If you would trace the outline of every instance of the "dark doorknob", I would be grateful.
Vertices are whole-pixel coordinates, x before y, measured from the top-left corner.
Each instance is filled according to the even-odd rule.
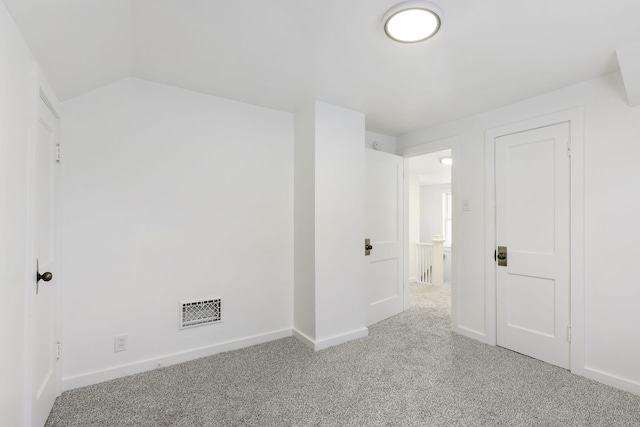
[[[52,280],[53,276],[51,272],[46,272],[42,274],[41,275],[38,271],[37,276],[37,281],[43,280],[43,281],[47,282],[51,280]]]
[[[367,244],[366,246],[365,244],[365,249],[368,250],[374,249],[373,248],[373,246],[369,244]]]

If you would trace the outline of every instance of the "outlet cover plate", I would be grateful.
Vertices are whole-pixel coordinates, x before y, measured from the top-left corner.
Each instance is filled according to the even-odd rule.
[[[119,335],[114,337],[114,352],[118,352],[125,351],[127,350],[128,342],[128,335]]]

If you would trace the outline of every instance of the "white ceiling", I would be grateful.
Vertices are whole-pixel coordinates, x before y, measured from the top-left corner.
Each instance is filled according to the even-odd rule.
[[[451,166],[447,166],[440,163],[440,159],[444,157],[451,157],[451,149],[431,153],[407,158],[407,166],[411,175],[418,175],[419,179],[420,185],[434,185],[451,184]]]
[[[4,0],[61,100],[65,100],[128,76],[132,76],[293,113],[305,101],[315,99],[364,112],[368,131],[397,135],[500,106],[617,70],[615,49],[640,39],[640,0],[610,0],[604,3],[591,0],[436,0],[446,15],[440,33],[428,41],[412,45],[394,43],[383,34],[380,20],[385,11],[399,1],[392,0]]]

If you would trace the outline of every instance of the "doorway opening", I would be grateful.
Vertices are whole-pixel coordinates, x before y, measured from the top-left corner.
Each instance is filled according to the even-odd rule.
[[[454,226],[452,208],[452,182],[451,163],[442,159],[451,159],[451,149],[405,158],[406,179],[408,179],[408,222],[409,296],[408,300],[409,307],[424,307],[451,312],[452,252],[452,238]]]

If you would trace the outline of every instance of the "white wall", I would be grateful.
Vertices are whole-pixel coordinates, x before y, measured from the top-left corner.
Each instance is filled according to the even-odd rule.
[[[25,383],[28,372],[26,343],[27,303],[27,292],[32,291],[34,268],[29,251],[28,212],[28,166],[29,150],[32,145],[32,133],[35,128],[35,108],[37,97],[35,74],[35,63],[30,52],[4,4],[0,2],[0,87],[0,280],[0,334],[3,344],[0,353],[0,424],[10,426],[24,426],[27,409],[25,405]]]
[[[365,147],[373,149],[373,143],[377,141],[380,143],[380,150],[388,153],[395,154],[396,148],[396,137],[373,132],[367,131],[365,133]]]
[[[408,203],[409,211],[408,216],[409,238],[409,281],[417,280],[418,276],[418,269],[416,259],[416,255],[417,247],[416,242],[420,242],[420,228],[421,204],[419,175],[416,171],[412,171],[408,165],[411,161],[410,157],[409,159],[405,159],[405,171],[409,169],[408,180]],[[407,178],[406,171],[405,173],[405,179]]]
[[[424,185],[420,187],[420,238],[422,242],[432,242],[434,235],[443,235],[443,197],[445,193],[451,193],[451,185]]]
[[[640,394],[640,340],[637,332],[640,316],[637,306],[640,296],[636,269],[637,243],[640,239],[640,228],[637,224],[640,200],[637,196],[640,170],[637,166],[640,156],[640,108],[629,108],[620,74],[613,74],[592,80],[499,109],[398,137],[398,151],[402,153],[410,147],[454,136],[460,137],[458,155],[454,160],[459,171],[459,190],[454,195],[457,201],[469,200],[469,212],[462,212],[461,203],[454,203],[456,219],[455,231],[462,246],[456,248],[456,263],[461,266],[457,286],[457,315],[453,320],[454,330],[481,338],[485,333],[485,266],[489,255],[484,246],[484,218],[485,177],[484,158],[485,130],[579,106],[584,106],[585,198],[585,320],[584,342],[585,366],[571,368],[587,376]]]
[[[65,278],[64,307],[64,345],[65,357],[63,385],[66,389],[155,367],[157,363],[173,363],[245,345],[290,335],[293,318],[293,115],[131,78],[86,94],[65,103],[64,142],[63,255]],[[178,331],[178,301],[210,296],[223,298],[223,323]],[[129,334],[128,351],[113,353],[114,335]]]
[[[434,236],[439,235],[443,235],[443,194],[451,192],[451,185],[424,185],[420,187],[420,241],[428,243],[432,241]],[[444,247],[443,278],[444,283],[451,283],[451,247]]]
[[[316,336],[316,297],[315,288],[316,284],[315,271],[316,254],[315,247],[315,221],[316,217],[315,190],[315,173],[316,169],[315,142],[315,103],[311,103],[295,114],[294,132],[295,136],[294,147],[294,308],[294,330],[303,335],[310,341],[315,342]]]
[[[295,261],[294,334],[315,351],[367,335],[363,271],[364,201],[365,155],[364,114],[320,102],[313,101],[295,114]]]
[[[364,114],[316,101],[316,299],[316,341],[332,343],[334,339],[342,342],[342,337],[354,337],[367,335],[363,274],[364,262],[363,250],[364,238],[365,148],[361,145],[365,135]]]

